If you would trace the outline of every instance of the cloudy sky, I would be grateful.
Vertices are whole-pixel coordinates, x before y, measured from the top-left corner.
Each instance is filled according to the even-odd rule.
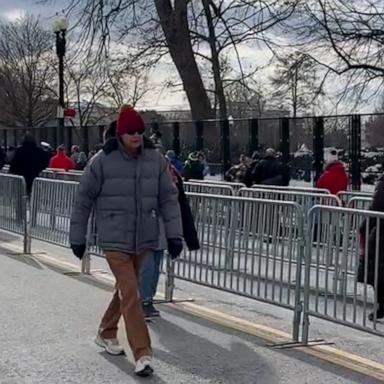
[[[56,13],[61,11],[60,1],[52,0],[49,5],[41,5],[38,0],[0,0],[0,20],[13,21],[17,19],[24,14],[27,13],[33,14],[39,16],[49,29],[50,27],[52,18]],[[169,75],[170,66],[164,66],[158,69],[155,74],[152,75],[150,80],[158,91],[152,93],[141,103],[140,107],[145,108],[154,108],[164,110],[187,107],[187,103],[184,96],[183,92],[174,92],[164,89],[163,82],[168,74]]]
[[[157,68],[150,78],[151,86],[152,91],[138,107],[145,108],[152,108],[166,110],[178,109],[187,107],[187,102],[183,92],[172,89],[166,89],[164,86],[165,80],[169,80],[169,74],[177,74],[173,64],[169,63]],[[0,0],[0,20],[14,21],[25,13],[31,13],[41,17],[43,24],[50,28],[52,18],[56,12],[60,12],[63,2],[59,0],[51,0],[49,5],[44,5],[39,4],[39,0]],[[259,63],[259,65],[265,65],[268,57],[266,50],[245,47],[241,47],[241,53],[242,61],[246,63],[259,62],[260,58],[264,57],[263,63]],[[269,66],[265,69],[264,78],[266,78],[272,73],[273,67]],[[173,80],[175,80],[175,76],[172,76]]]
[[[37,1],[33,0],[0,0],[0,17],[4,19],[12,21],[16,19],[22,15],[26,12],[35,14],[40,15],[45,19],[47,19],[55,13],[55,6],[44,6],[37,4]]]

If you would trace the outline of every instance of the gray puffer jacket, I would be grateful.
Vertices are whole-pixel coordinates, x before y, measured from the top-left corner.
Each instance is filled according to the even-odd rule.
[[[136,253],[159,248],[159,215],[164,222],[166,238],[182,238],[182,225],[177,190],[173,183],[166,161],[160,153],[149,145],[147,139],[141,153],[136,156],[130,155],[124,151],[121,142],[111,138],[116,142],[106,151],[100,151],[87,166],[81,179],[76,202],[72,213],[70,229],[70,243],[74,245],[85,244],[88,220],[91,209],[95,205],[97,231],[99,236],[99,245],[105,251],[117,250]]]

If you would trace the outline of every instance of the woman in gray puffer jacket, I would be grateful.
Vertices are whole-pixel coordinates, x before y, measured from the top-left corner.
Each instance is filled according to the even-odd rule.
[[[95,207],[96,221],[100,247],[104,250],[109,265],[116,279],[116,290],[111,303],[101,322],[96,343],[112,354],[122,354],[123,350],[116,338],[118,322],[121,314],[124,318],[127,336],[136,362],[135,373],[141,376],[150,375],[153,371],[151,364],[152,353],[148,331],[144,318],[138,293],[138,285],[137,278],[142,258],[147,251],[157,249],[159,238],[159,215],[163,219],[169,252],[172,257],[176,257],[182,252],[182,224],[177,191],[173,183],[166,161],[143,136],[145,125],[141,116],[129,106],[123,106],[119,114],[117,125],[117,139],[113,139],[103,150],[96,154],[85,170],[80,183],[77,199],[71,218],[70,241],[74,254],[81,259],[84,254],[88,219],[93,206]]]

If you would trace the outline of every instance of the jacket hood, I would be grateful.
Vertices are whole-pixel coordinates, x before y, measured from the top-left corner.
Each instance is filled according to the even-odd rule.
[[[102,149],[105,154],[109,154],[119,148],[118,141],[119,139],[116,137],[110,137],[104,144],[102,148]],[[143,143],[144,149],[155,149],[155,147],[152,141],[146,137],[144,135],[143,139]]]

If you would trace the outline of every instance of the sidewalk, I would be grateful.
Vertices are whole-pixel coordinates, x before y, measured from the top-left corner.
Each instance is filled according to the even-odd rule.
[[[313,357],[299,350],[276,350],[267,347],[265,340],[229,329],[181,312],[169,305],[161,305],[162,318],[150,325],[154,347],[156,376],[147,380],[135,378],[132,374],[133,364],[129,351],[127,357],[112,357],[101,351],[93,342],[100,317],[111,296],[110,288],[88,277],[66,272],[63,268],[50,266],[37,257],[18,255],[0,248],[1,276],[0,300],[1,304],[0,319],[1,324],[0,333],[0,384],[59,384],[63,383],[110,384],[149,382],[163,384],[167,383],[264,384],[290,383],[294,384],[315,383],[379,383],[380,381]],[[13,242],[12,237],[1,236],[0,245]],[[220,298],[216,295],[216,305],[220,307]],[[120,333],[120,339],[124,340],[124,335]],[[258,303],[253,301],[256,310]]]

